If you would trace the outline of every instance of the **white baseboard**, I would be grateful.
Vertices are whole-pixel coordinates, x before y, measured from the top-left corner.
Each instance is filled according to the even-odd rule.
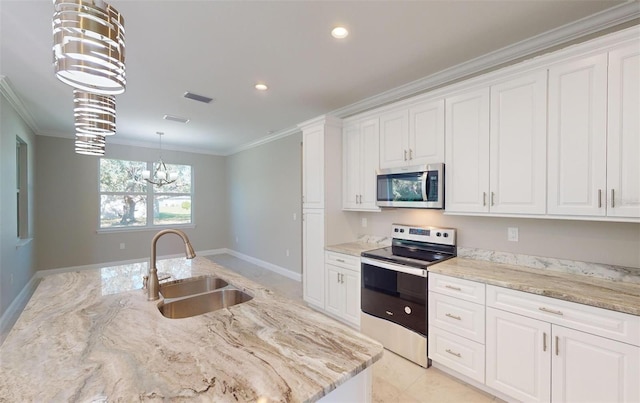
[[[284,276],[293,280],[300,282],[302,281],[302,277],[300,273],[296,273],[282,267],[276,265],[244,254],[230,249],[226,249],[225,253],[229,254],[233,256],[251,263]]]
[[[34,275],[8,307],[0,318],[0,345],[1,345],[33,294],[39,283],[40,279]]]

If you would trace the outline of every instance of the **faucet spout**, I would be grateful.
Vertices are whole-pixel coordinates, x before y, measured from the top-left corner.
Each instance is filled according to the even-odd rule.
[[[159,238],[166,234],[172,233],[181,237],[185,245],[185,254],[187,259],[193,259],[196,255],[187,235],[183,231],[175,229],[166,229],[158,232],[151,241],[151,256],[149,266],[147,285],[148,297],[148,301],[154,301],[159,299],[159,282],[157,274],[157,252],[156,254],[157,247],[156,245]]]

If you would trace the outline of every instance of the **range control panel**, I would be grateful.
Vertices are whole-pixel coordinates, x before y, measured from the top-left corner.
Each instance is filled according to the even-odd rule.
[[[443,228],[427,226],[415,226],[399,224],[392,224],[392,238],[424,242],[434,243],[454,246],[456,243],[456,230],[451,228]]]

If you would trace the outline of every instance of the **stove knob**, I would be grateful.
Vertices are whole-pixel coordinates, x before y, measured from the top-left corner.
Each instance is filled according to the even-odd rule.
[[[400,232],[403,233],[404,233],[404,229],[400,229]]]
[[[400,229],[396,228],[395,227],[394,232],[398,233],[396,232],[399,232],[399,230]]]
[[[405,306],[404,310],[406,314],[411,314],[412,312],[411,308],[409,306]]]
[[[442,234],[439,232],[437,232],[436,235],[438,237],[440,237]]]
[[[448,233],[444,233],[443,235],[445,238],[449,236],[449,234]]]

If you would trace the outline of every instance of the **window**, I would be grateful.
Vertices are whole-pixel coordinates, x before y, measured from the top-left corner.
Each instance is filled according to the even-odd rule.
[[[184,225],[192,223],[192,166],[186,165],[166,164],[167,169],[178,174],[177,179],[174,183],[158,186],[149,183],[142,178],[142,171],[147,170],[153,172],[157,164],[151,162],[110,159],[102,158],[100,162],[100,229],[129,228]]]
[[[17,225],[17,236],[18,240],[24,240],[28,238],[28,207],[27,164],[27,145],[23,140],[16,136],[16,193],[17,209],[16,213]]]

